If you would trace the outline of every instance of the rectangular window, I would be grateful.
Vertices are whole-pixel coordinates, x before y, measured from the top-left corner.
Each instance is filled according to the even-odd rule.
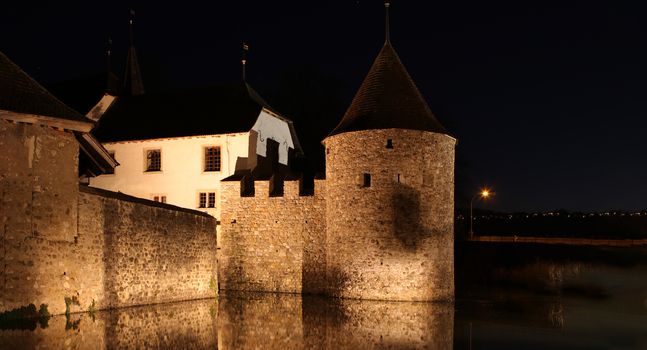
[[[221,152],[220,147],[212,146],[214,147],[205,147],[204,170],[206,172],[214,172],[221,171]]]
[[[161,151],[160,149],[157,149],[153,150],[147,150],[146,153],[146,172],[154,172],[161,171]]]
[[[152,198],[153,201],[163,203],[167,203],[166,196],[167,195],[153,195]]]
[[[216,206],[216,193],[214,192],[200,192],[198,198],[198,207],[201,208],[215,208]]]
[[[110,169],[106,170],[105,174],[115,174],[114,169],[113,167],[112,169]],[[115,151],[109,151],[110,156],[114,159],[116,159],[115,156]]]

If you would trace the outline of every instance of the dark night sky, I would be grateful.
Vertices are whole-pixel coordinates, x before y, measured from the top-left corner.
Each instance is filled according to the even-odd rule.
[[[547,210],[563,208],[572,210],[647,209],[647,142],[643,139],[647,126],[647,35],[646,8],[611,0],[605,3],[565,1],[553,6],[546,2],[395,1],[392,8],[392,40],[405,65],[442,123],[459,139],[459,184],[473,191],[478,185],[492,185],[498,196],[485,207],[500,210]],[[61,1],[47,5],[4,5],[0,14],[1,50],[33,76],[46,85],[101,74],[105,69],[106,36],[113,36],[115,70],[120,71],[126,55],[128,8],[136,10],[136,43],[147,88],[180,87],[222,83],[238,79],[241,40],[247,40],[251,45],[249,80],[263,96],[279,95],[285,76],[304,74],[325,80],[342,106],[322,115],[334,124],[339,119],[383,43],[383,9],[380,0],[342,1],[252,1],[195,3],[187,1],[166,5],[159,2],[107,1]],[[304,117],[289,115],[297,123],[305,123]]]

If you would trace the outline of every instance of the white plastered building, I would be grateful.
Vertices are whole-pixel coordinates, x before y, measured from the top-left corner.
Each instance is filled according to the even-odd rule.
[[[291,159],[302,153],[292,122],[272,110],[262,98],[246,83],[197,89],[153,95],[147,94],[121,96],[112,101],[105,111],[96,111],[106,105],[104,100],[90,113],[101,114],[94,134],[119,163],[113,174],[107,174],[90,179],[90,186],[123,193],[134,196],[207,212],[220,219],[220,180],[239,172],[251,172],[263,162],[275,162],[279,166],[288,168]],[[274,144],[269,149],[275,153],[271,158],[267,152],[269,143]]]

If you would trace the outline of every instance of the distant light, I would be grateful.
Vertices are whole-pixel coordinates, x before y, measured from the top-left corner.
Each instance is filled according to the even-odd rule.
[[[486,190],[482,190],[481,195],[483,198],[487,198],[491,195],[490,194],[489,190],[485,189]]]

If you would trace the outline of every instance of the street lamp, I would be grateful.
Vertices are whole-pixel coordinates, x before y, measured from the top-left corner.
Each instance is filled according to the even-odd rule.
[[[470,203],[470,220],[469,239],[473,238],[473,203],[476,198],[486,199],[492,195],[492,192],[486,188],[480,191],[473,196]]]

